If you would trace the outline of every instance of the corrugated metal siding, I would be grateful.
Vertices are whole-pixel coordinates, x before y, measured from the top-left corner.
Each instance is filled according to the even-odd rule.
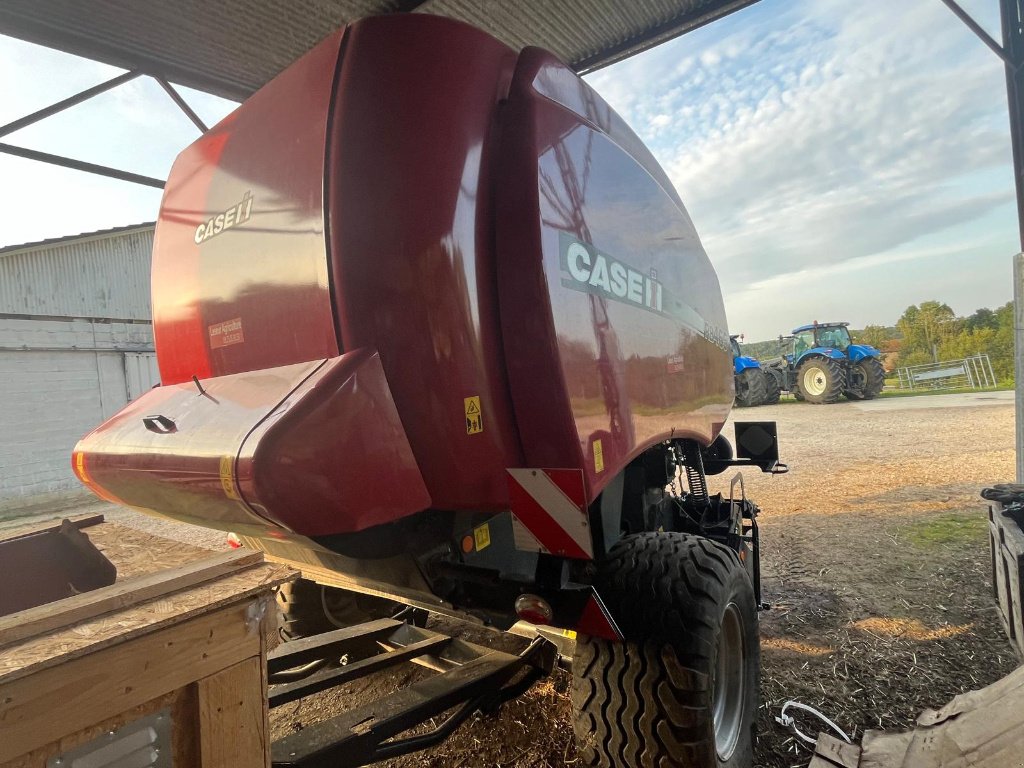
[[[150,303],[150,268],[154,230],[150,227],[109,236],[99,236],[0,254],[0,313],[52,316],[149,320],[151,316]]]

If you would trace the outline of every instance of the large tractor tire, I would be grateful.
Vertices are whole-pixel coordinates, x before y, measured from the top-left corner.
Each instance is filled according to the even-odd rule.
[[[280,613],[279,634],[283,640],[293,640],[381,618],[390,618],[407,609],[404,605],[388,600],[321,585],[309,580],[301,579],[281,585],[276,591],[276,601]],[[410,609],[411,622],[423,626],[426,618],[425,612]],[[368,642],[359,655],[373,655],[380,649],[375,642]]]
[[[876,398],[881,392],[884,386],[884,369],[878,358],[870,357],[861,360],[851,367],[847,391],[845,393],[849,399],[858,400],[867,400]]]
[[[779,403],[781,396],[781,391],[778,378],[770,371],[764,369],[765,389],[765,393],[764,405],[771,405]]]
[[[846,388],[846,378],[844,368],[837,362],[829,358],[816,356],[807,359],[801,363],[797,371],[797,379],[796,384],[802,398],[810,403],[819,404],[827,404],[837,402],[843,394]]]
[[[738,407],[752,407],[762,405],[766,397],[765,380],[761,370],[757,368],[746,368],[735,376],[735,402]]]
[[[753,764],[754,731],[759,687],[759,646],[755,598],[751,582],[735,552],[704,538],[677,533],[644,533],[624,538],[615,545],[599,569],[595,586],[626,639],[619,643],[580,634],[573,659],[572,703],[575,715],[574,728],[583,764],[604,768],[679,767],[750,768]]]

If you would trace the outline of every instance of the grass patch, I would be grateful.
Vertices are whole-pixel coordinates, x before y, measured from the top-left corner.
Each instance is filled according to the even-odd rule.
[[[955,546],[976,543],[984,538],[987,528],[987,517],[980,513],[955,513],[936,516],[914,522],[904,529],[904,535],[913,545],[923,548],[932,548],[938,546]]]
[[[925,389],[909,390],[885,390],[878,396],[882,398],[903,397],[926,396],[936,396],[954,394],[972,393],[976,394],[980,393],[1004,391],[1009,391],[1014,389],[1013,384],[1002,384],[995,387],[974,389],[968,388],[959,388],[939,390],[929,390]]]

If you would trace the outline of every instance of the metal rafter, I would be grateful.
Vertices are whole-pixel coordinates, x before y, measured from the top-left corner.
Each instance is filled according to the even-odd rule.
[[[134,183],[162,189],[166,184],[162,180],[106,166],[73,159],[63,156],[0,142],[1,153]],[[1,138],[75,106],[132,80],[144,73],[132,70],[99,84],[0,127]],[[208,128],[173,86],[162,77],[153,75],[154,80],[159,84],[178,107],[202,133]]]

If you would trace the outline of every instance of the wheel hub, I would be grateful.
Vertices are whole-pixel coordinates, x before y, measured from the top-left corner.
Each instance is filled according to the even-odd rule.
[[[740,740],[747,694],[744,675],[745,659],[743,621],[736,603],[729,603],[726,608],[719,637],[713,692],[712,705],[716,750],[720,760],[725,761],[730,759]]]
[[[817,396],[821,395],[825,392],[827,385],[827,377],[825,371],[816,366],[808,368],[803,377],[803,386],[806,393],[813,396]]]

